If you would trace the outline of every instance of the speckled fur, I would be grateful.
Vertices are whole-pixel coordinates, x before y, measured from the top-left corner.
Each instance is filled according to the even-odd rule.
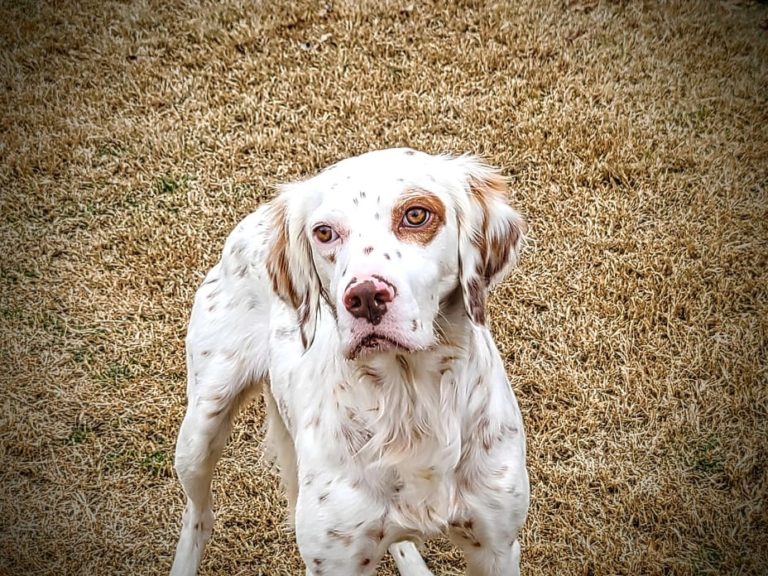
[[[268,442],[275,454],[290,503],[299,547],[309,575],[354,576],[372,574],[388,549],[403,575],[430,575],[414,544],[437,534],[447,534],[466,554],[469,574],[482,576],[518,574],[520,549],[516,539],[529,505],[522,419],[496,347],[485,324],[485,293],[515,264],[523,241],[525,223],[505,202],[503,179],[473,157],[432,156],[406,149],[378,151],[341,162],[310,180],[284,186],[280,196],[243,220],[227,240],[220,262],[211,270],[196,296],[187,338],[188,408],[177,442],[176,468],[188,498],[172,573],[178,576],[195,574],[213,525],[210,480],[238,407],[253,394],[263,390],[267,400]],[[379,324],[351,316],[342,298],[352,283],[369,276],[391,287],[394,296]],[[418,204],[419,190],[429,194],[429,234],[411,234],[390,214],[412,200]],[[333,227],[338,240],[325,244],[313,238],[312,230],[320,224]]]

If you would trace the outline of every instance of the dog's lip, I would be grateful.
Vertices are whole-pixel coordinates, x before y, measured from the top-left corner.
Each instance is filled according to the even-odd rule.
[[[355,359],[362,355],[379,351],[385,351],[393,349],[399,349],[408,352],[412,349],[402,342],[389,336],[384,335],[376,332],[373,332],[366,335],[351,349],[349,354],[347,355],[348,359]]]

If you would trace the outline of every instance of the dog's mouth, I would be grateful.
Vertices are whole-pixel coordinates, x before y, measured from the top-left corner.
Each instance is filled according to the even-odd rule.
[[[398,341],[383,335],[375,333],[371,333],[362,338],[350,351],[347,355],[348,360],[352,360],[370,354],[380,352],[384,352],[397,349],[410,352],[411,348]]]

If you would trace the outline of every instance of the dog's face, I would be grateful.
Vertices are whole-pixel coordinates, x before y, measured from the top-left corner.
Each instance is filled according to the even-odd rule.
[[[323,297],[335,315],[345,356],[351,360],[370,353],[423,350],[432,347],[439,339],[437,323],[443,303],[460,289],[467,314],[475,323],[483,323],[486,290],[501,279],[515,262],[523,241],[524,221],[504,200],[504,182],[498,173],[471,157],[432,156],[404,148],[374,152],[339,162],[310,180],[287,185],[273,205],[274,231],[267,266],[276,292],[297,311],[305,347],[311,344],[319,301]]]

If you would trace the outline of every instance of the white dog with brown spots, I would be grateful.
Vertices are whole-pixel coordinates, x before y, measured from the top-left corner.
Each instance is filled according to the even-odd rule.
[[[195,299],[187,337],[188,407],[177,441],[176,468],[187,499],[172,575],[194,576],[213,525],[211,478],[238,409],[254,392],[263,391],[267,406],[268,444],[273,449],[288,497],[298,545],[308,575],[355,576],[372,574],[388,549],[403,576],[431,575],[414,544],[443,533],[464,550],[469,575],[518,575],[520,550],[517,538],[528,509],[529,491],[521,414],[484,316],[487,291],[514,266],[524,241],[525,223],[505,200],[505,183],[498,173],[473,157],[433,156],[404,148],[369,153],[339,162],[309,180],[283,186],[280,195],[241,222],[227,240],[220,262],[209,272]]]

